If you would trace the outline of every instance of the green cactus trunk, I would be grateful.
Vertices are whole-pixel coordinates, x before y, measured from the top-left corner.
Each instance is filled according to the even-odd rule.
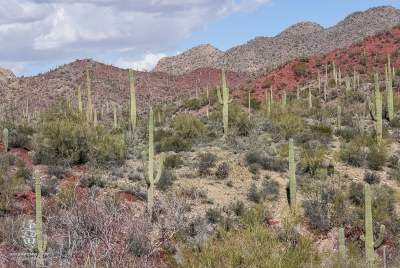
[[[250,116],[251,107],[250,98],[250,93],[248,93],[248,110]]]
[[[36,235],[38,250],[39,252],[36,263],[36,267],[44,267],[44,264],[43,255],[46,250],[47,244],[47,237],[46,235],[42,235],[42,211],[41,196],[40,175],[39,170],[35,170],[35,185],[36,207]]]
[[[79,110],[82,114],[82,106],[81,91],[80,86],[78,86],[78,104]]]
[[[340,228],[339,231],[339,252],[342,258],[345,258],[346,249],[345,248],[345,241],[344,232],[344,228]]]
[[[229,90],[226,85],[225,75],[225,71],[226,70],[222,69],[222,83],[223,95],[221,99],[221,94],[220,89],[217,85],[217,89],[218,99],[220,104],[223,105],[223,121],[224,133],[226,136],[226,134],[228,130],[228,104],[232,102],[233,98],[230,99],[232,100],[228,100],[229,98]]]
[[[117,121],[116,108],[115,103],[113,103],[114,115],[114,128],[117,128]]]
[[[95,108],[94,113],[94,127],[98,126],[97,125],[97,111]]]
[[[89,118],[89,122],[93,121],[92,120],[92,112],[91,99],[90,82],[88,67],[86,67],[87,77],[87,81],[88,97],[88,106]]]
[[[324,100],[326,103],[326,90],[327,84],[325,81],[324,86]]]
[[[345,79],[346,79],[345,83],[346,81],[346,94],[350,89],[350,84],[349,77],[347,74]]]
[[[207,113],[206,111],[207,115],[207,118],[209,118],[209,105],[207,103],[207,111],[206,109]]]
[[[282,104],[284,110],[286,107],[286,94],[285,89],[283,93]]]
[[[153,198],[154,186],[160,179],[162,171],[163,165],[164,153],[161,153],[160,158],[158,171],[157,176],[155,180],[153,178],[153,160],[154,156],[153,133],[153,112],[151,107],[149,118],[149,161],[147,164],[147,158],[145,150],[142,153],[143,166],[145,178],[148,188],[148,193],[147,208],[148,214],[151,220],[152,215],[153,203]]]
[[[319,68],[318,70],[318,76],[317,77],[319,85],[318,90],[319,93],[320,91],[320,81],[321,83]]]
[[[273,103],[273,96],[272,85],[271,88],[271,106]]]
[[[336,86],[337,84],[337,75],[335,66],[335,62],[333,60],[332,64],[333,62],[333,74],[335,82]]]
[[[382,139],[382,99],[381,95],[379,91],[378,74],[375,74],[374,79],[375,77],[375,88],[376,108],[376,115],[377,123],[376,127],[377,137],[377,141],[378,145],[379,145]]]
[[[367,100],[367,101],[371,117],[374,121],[378,120],[376,118],[375,107],[373,103],[371,101],[369,97],[368,95]]]
[[[312,99],[311,92],[311,88],[309,88],[309,108],[311,111],[312,107]]]
[[[357,89],[359,89],[359,75],[357,75]]]
[[[339,105],[337,108],[337,127],[338,131],[341,131],[341,108]]]
[[[371,206],[370,185],[367,183],[365,186],[365,227],[366,235],[360,236],[360,239],[365,242],[365,249],[368,266],[368,268],[374,268],[375,254],[374,250],[380,246],[383,242],[385,233],[385,226],[383,225],[380,226],[380,234],[378,238],[374,244],[373,239],[372,219]]]
[[[267,111],[269,116],[271,113],[271,98],[269,98],[268,96],[268,92],[267,92],[268,106],[268,110]],[[272,90],[271,92],[271,96],[272,98]]]
[[[296,185],[295,170],[296,166],[294,160],[294,149],[293,140],[292,137],[289,141],[289,172],[290,186],[289,184],[290,190],[290,206],[292,209],[296,207]]]
[[[9,151],[8,150],[8,130],[6,127],[3,131],[3,143],[5,152]]]
[[[387,100],[388,106],[389,121],[392,121],[393,119],[393,98],[392,81],[392,75],[390,71],[390,56],[388,53],[388,66],[389,72],[388,76],[389,79],[387,88],[388,90]]]
[[[353,90],[357,89],[356,88],[356,67],[354,66],[353,81]]]
[[[339,71],[339,79],[338,80],[340,86],[341,84],[341,72],[340,67],[338,73]]]
[[[297,85],[297,100],[299,100],[299,85]]]
[[[131,119],[131,123],[133,128],[137,127],[136,126],[136,112],[137,114],[136,108],[136,104],[135,91],[134,82],[133,71],[130,67],[129,71],[130,79],[130,97]]]

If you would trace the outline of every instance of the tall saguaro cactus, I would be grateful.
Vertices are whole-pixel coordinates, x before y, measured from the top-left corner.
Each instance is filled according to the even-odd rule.
[[[40,175],[39,170],[35,170],[35,185],[36,207],[36,236],[38,248],[39,253],[36,265],[36,267],[44,267],[44,264],[43,255],[46,249],[47,245],[47,236],[42,234],[42,209],[41,196]]]
[[[389,121],[392,121],[393,117],[393,98],[392,81],[392,74],[390,70],[390,56],[388,53],[388,71],[389,69],[388,75],[388,79],[389,79],[387,88],[388,92],[387,99],[388,107]]]
[[[135,93],[134,82],[133,71],[130,67],[129,71],[130,79],[130,95],[131,121],[132,127],[135,128],[136,126],[136,104]]]
[[[267,92],[268,105],[268,109],[267,112],[269,116],[271,113],[271,107],[272,93],[272,89],[271,91],[271,98],[268,97],[268,93]]]
[[[294,160],[294,148],[293,141],[292,137],[289,141],[289,169],[290,189],[290,204],[291,208],[295,208],[296,204],[296,185],[295,170],[296,166]]]
[[[218,99],[220,104],[223,105],[223,121],[224,133],[226,136],[226,134],[228,130],[228,104],[232,102],[233,98],[233,96],[230,101],[229,99],[229,90],[226,85],[225,75],[225,71],[226,70],[222,69],[222,85],[223,95],[221,99],[221,94],[220,89],[218,86],[217,89]]]
[[[144,170],[144,174],[148,188],[148,212],[151,218],[152,214],[153,202],[153,196],[154,186],[160,179],[162,171],[163,165],[164,153],[161,153],[160,158],[158,171],[157,176],[155,180],[153,178],[153,160],[154,156],[153,135],[153,112],[151,107],[150,111],[149,122],[149,162],[147,162],[147,158],[146,153],[145,151],[142,152],[143,166]]]
[[[364,235],[360,236],[360,239],[365,242],[365,248],[366,256],[368,264],[368,268],[370,268],[374,267],[375,254],[374,251],[377,248],[381,245],[384,239],[385,231],[385,226],[383,225],[380,226],[380,233],[379,237],[374,244],[373,239],[372,218],[371,207],[370,186],[367,182],[367,184],[365,184],[365,226],[366,234],[364,238]]]
[[[376,108],[376,116],[377,122],[376,127],[377,137],[377,141],[378,145],[379,145],[382,139],[382,96],[380,92],[379,91],[378,74],[375,74],[374,79],[375,77],[375,88]]]
[[[81,90],[79,85],[78,88],[78,104],[79,110],[82,114],[82,105]]]
[[[341,129],[341,108],[339,105],[337,108],[337,128],[339,132]]]
[[[345,258],[345,251],[346,253],[345,245],[344,228],[340,228],[339,231],[339,252],[342,258]]]
[[[117,121],[116,108],[115,103],[113,103],[114,115],[114,128],[117,128]]]
[[[92,120],[92,114],[91,99],[90,82],[88,67],[86,65],[87,79],[88,96],[88,108],[89,118],[89,122],[93,121]]]
[[[312,109],[312,101],[311,88],[309,88],[309,109]]]
[[[299,85],[297,85],[297,100],[299,100]]]
[[[337,75],[335,66],[335,62],[334,61],[332,62],[333,66],[333,74],[335,82],[336,86],[337,84]]]
[[[6,127],[3,131],[3,143],[5,152],[9,151],[8,150],[8,130]]]

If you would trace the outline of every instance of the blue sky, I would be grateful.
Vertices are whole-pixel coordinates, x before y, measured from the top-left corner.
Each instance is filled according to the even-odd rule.
[[[275,36],[297,22],[304,21],[315,22],[326,28],[332,27],[353,12],[366,10],[372,7],[390,5],[400,10],[400,1],[354,1],[262,0],[126,0],[1,0],[0,13],[0,67],[12,70],[16,76],[29,76],[48,71],[58,66],[69,63],[77,59],[92,58],[97,61],[108,63],[118,67],[151,70],[160,58],[179,54],[200,44],[210,44],[223,51],[235,46],[243,44],[257,36]]]

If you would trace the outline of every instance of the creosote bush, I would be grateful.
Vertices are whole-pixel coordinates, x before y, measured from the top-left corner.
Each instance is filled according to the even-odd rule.
[[[226,179],[229,175],[230,168],[226,162],[224,162],[219,165],[215,174],[215,176],[219,179]]]

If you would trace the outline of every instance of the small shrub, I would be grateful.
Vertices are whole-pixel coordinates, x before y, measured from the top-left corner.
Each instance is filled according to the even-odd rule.
[[[227,163],[226,162],[222,162],[224,163],[221,163],[218,167],[216,172],[215,175],[218,179],[224,179],[228,177],[229,175],[229,167]]]
[[[132,181],[138,181],[142,180],[142,174],[138,172],[133,171],[133,172],[128,173],[128,179]]]
[[[254,174],[258,174],[259,173],[260,165],[261,164],[255,163],[253,165],[252,163],[249,167],[249,171]]]
[[[322,65],[324,60],[323,57],[318,57],[317,59],[316,57],[315,64],[318,68],[319,67]]]
[[[361,183],[352,182],[349,188],[349,198],[355,205],[359,205],[363,204],[365,199],[364,190],[364,185]]]
[[[242,201],[238,200],[237,202],[236,200],[236,203],[231,204],[231,208],[232,210],[235,214],[235,215],[240,216],[242,215],[245,209],[244,203]]]
[[[367,55],[360,57],[359,61],[362,66],[366,66],[367,64],[368,59]]]
[[[163,164],[166,168],[175,168],[179,167],[179,166],[184,164],[184,162],[179,155],[173,155],[166,157]]]
[[[299,57],[299,62],[307,62],[308,63],[309,62],[309,58],[306,56],[303,55]]]
[[[295,74],[300,75],[306,77],[307,77],[308,73],[309,73],[309,69],[307,65],[305,64],[307,63],[297,63],[293,65],[292,69]]]
[[[285,172],[288,168],[288,160],[279,158],[277,157],[273,157],[265,156],[267,157],[263,157],[260,161],[260,163],[265,170],[270,170],[278,172]]]
[[[233,187],[233,183],[232,180],[230,180],[225,184],[229,187]]]
[[[389,157],[388,162],[388,167],[393,168],[398,168],[399,161],[399,157],[397,155],[393,155]]]
[[[278,182],[274,180],[264,180],[262,184],[261,195],[268,200],[276,200],[278,199],[280,186],[279,182]]]
[[[247,165],[252,165],[250,164],[258,163],[260,158],[260,152],[257,151],[253,151],[252,150],[248,151],[245,155],[245,160]]]
[[[310,219],[310,225],[315,228],[317,228],[328,229],[329,225],[328,206],[328,202],[321,202],[317,200],[306,200],[304,204],[304,208],[305,210],[304,215]]]
[[[270,88],[272,83],[272,79],[270,78],[266,78],[263,82],[261,86],[263,88]]]
[[[172,136],[171,136],[164,139],[163,140],[157,150],[158,152],[165,151],[163,152],[173,151],[177,153],[183,151],[188,151],[192,148],[188,140],[176,135]]]
[[[380,181],[380,175],[376,172],[365,172],[364,177],[364,182],[365,182],[369,184],[378,184]]]
[[[255,203],[260,203],[262,201],[262,197],[260,193],[257,188],[256,184],[254,183],[253,183],[250,188],[247,195],[250,201],[254,202]]]
[[[18,161],[17,164],[18,169],[16,173],[15,172],[15,177],[20,178],[21,178],[25,181],[27,181],[32,175],[32,169],[27,167],[24,161]]]
[[[126,245],[129,252],[137,257],[146,256],[149,252],[150,254],[151,244],[150,240],[146,237],[145,233],[137,230],[133,230],[128,233],[126,240]]]
[[[66,168],[61,165],[49,165],[47,171],[48,176],[50,177],[54,176],[58,179],[63,179],[64,177],[65,172]]]
[[[367,158],[369,168],[373,169],[374,170],[379,170],[385,165],[387,157],[387,151],[385,147],[383,146],[379,147],[375,145],[371,145],[373,146],[369,146],[370,148]]]
[[[165,168],[162,171],[160,179],[157,183],[156,185],[160,190],[165,191],[169,188],[177,178],[176,173],[173,169]]]
[[[217,209],[210,209],[212,208],[208,209],[206,213],[206,217],[211,223],[215,223],[220,222],[223,217],[221,213],[221,210]]]
[[[47,179],[45,183],[42,185],[41,186],[41,195],[44,196],[48,197],[49,196],[52,194],[56,194],[57,192],[58,181],[57,178],[53,178],[55,177],[48,179]]]

